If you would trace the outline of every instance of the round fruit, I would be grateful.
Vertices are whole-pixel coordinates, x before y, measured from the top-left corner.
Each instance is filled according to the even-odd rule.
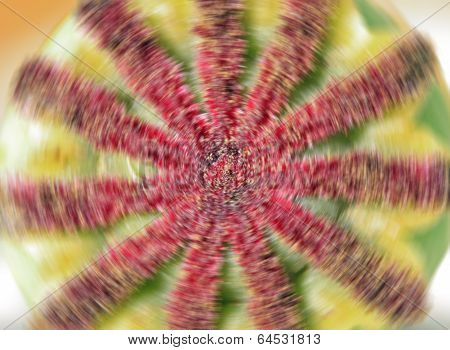
[[[2,175],[0,225],[5,237],[1,247],[30,306],[53,294],[33,314],[31,325],[40,328],[159,329],[172,328],[262,328],[373,329],[399,327],[424,317],[426,288],[448,248],[448,221],[450,110],[448,94],[430,43],[416,31],[402,37],[408,29],[397,17],[368,0],[312,1],[288,0],[205,1],[183,0],[84,0],[76,14],[65,20],[37,57],[23,66],[13,89],[13,101],[1,125],[0,168]]]

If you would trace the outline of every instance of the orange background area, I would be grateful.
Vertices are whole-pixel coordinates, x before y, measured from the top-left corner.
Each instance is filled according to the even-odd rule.
[[[18,13],[45,33],[50,34],[53,30],[61,21],[66,16],[76,7],[77,0],[0,0],[0,106],[0,112],[3,114],[9,91],[9,83],[15,72],[24,60],[34,54],[47,38],[31,25],[5,6],[5,4]]]

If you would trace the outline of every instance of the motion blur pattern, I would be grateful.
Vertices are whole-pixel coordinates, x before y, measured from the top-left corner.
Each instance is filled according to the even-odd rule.
[[[92,329],[102,314],[110,313],[177,254],[184,250],[181,276],[167,298],[166,310],[168,327],[179,329],[211,329],[217,327],[220,311],[218,302],[225,251],[231,252],[240,265],[250,297],[248,311],[255,327],[266,329],[296,329],[305,327],[300,295],[294,289],[266,234],[268,227],[308,260],[308,264],[350,290],[356,302],[362,301],[396,325],[408,324],[425,316],[426,281],[416,271],[396,262],[348,228],[308,209],[300,200],[309,197],[398,208],[445,209],[449,204],[449,163],[443,155],[389,157],[377,152],[348,151],[337,155],[317,155],[307,153],[326,139],[383,118],[394,108],[406,104],[421,95],[433,81],[437,63],[431,45],[421,34],[414,32],[404,37],[356,72],[338,81],[331,81],[309,101],[291,110],[289,100],[297,85],[306,79],[315,68],[317,56],[331,26],[331,18],[338,1],[326,0],[285,0],[279,26],[272,42],[262,53],[254,85],[248,89],[241,83],[246,57],[245,1],[236,0],[197,0],[199,19],[193,30],[198,37],[196,62],[201,98],[192,89],[184,68],[159,43],[154,31],[142,15],[125,0],[82,1],[77,14],[79,23],[100,48],[110,54],[128,90],[138,99],[152,106],[166,125],[155,126],[129,111],[119,92],[109,85],[71,71],[71,67],[42,57],[28,61],[19,73],[14,90],[14,100],[26,115],[39,120],[50,114],[59,116],[58,122],[85,139],[98,151],[121,153],[144,164],[153,164],[157,171],[129,181],[116,177],[53,181],[10,178],[1,186],[1,224],[11,232],[40,230],[76,232],[97,227],[105,228],[127,216],[157,211],[161,217],[100,255],[81,272],[48,298],[35,314],[33,323],[36,328]]]

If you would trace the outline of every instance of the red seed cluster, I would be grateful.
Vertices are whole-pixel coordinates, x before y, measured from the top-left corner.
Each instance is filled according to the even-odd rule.
[[[14,93],[15,99],[28,110],[28,114],[42,117],[47,112],[57,113],[64,125],[85,137],[98,149],[106,151],[117,151],[124,152],[137,159],[150,160],[160,167],[174,166],[178,163],[183,163],[184,151],[179,142],[162,130],[143,121],[139,117],[128,115],[124,103],[120,102],[116,93],[88,79],[76,76],[67,69],[54,64],[44,59],[36,59],[27,63],[18,74],[17,83]]]
[[[141,184],[113,179],[82,181],[67,184],[62,182],[54,183],[35,183],[24,181],[11,181],[8,185],[8,197],[13,207],[20,208],[20,212],[8,213],[20,217],[15,220],[16,224],[21,225],[28,229],[42,229],[51,231],[57,229],[63,230],[92,229],[103,226],[135,212],[144,212],[154,209],[161,199],[157,193],[147,194],[142,191]]]
[[[379,155],[366,153],[352,153],[347,155],[330,157],[321,156],[292,162],[288,168],[281,171],[278,175],[278,183],[286,183],[286,193],[309,197],[319,197],[327,199],[344,199],[350,202],[367,203],[396,206],[412,206],[420,208],[442,208],[448,202],[448,183],[445,179],[449,176],[446,164],[441,158],[431,157],[419,160],[415,157],[386,159]],[[339,181],[328,181],[331,179],[339,179]]]
[[[256,84],[250,91],[243,118],[249,120],[251,128],[261,128],[273,118],[278,116],[286,106],[290,94],[297,83],[305,78],[314,66],[314,61],[322,40],[326,32],[329,16],[336,0],[315,0],[311,1],[295,0],[284,0],[285,7],[282,18],[283,22],[279,29],[274,43],[267,48],[262,58],[259,75]]]
[[[311,146],[328,137],[339,132],[345,132],[364,123],[381,117],[394,108],[402,105],[416,96],[434,70],[436,59],[428,42],[419,34],[411,33],[365,66],[347,78],[337,82],[332,83],[311,102],[306,104],[291,114],[287,116],[283,124],[277,126],[275,132],[281,147],[289,147],[301,150]]]
[[[220,286],[221,278],[221,272],[223,265],[223,234],[214,224],[206,223],[202,232],[198,232],[192,239],[190,248],[186,255],[181,278],[178,282],[176,288],[172,293],[167,307],[169,316],[169,326],[174,329],[185,329],[187,324],[192,329],[214,329],[217,322],[218,306],[217,297]]]
[[[393,321],[404,323],[420,317],[423,309],[425,294],[425,284],[414,272],[400,268],[391,263],[373,248],[359,240],[356,235],[350,233],[318,217],[299,206],[295,206],[290,202],[275,196],[272,202],[268,205],[266,214],[274,228],[280,232],[282,236],[308,257],[315,267],[320,269],[345,286],[351,286],[356,296],[367,302],[371,306],[376,308],[389,315]]]
[[[133,10],[129,10],[129,4],[123,0],[96,1],[87,1],[80,7],[79,14],[82,23],[98,40],[100,47],[109,50],[115,59],[119,70],[131,90],[157,108],[168,125],[186,137],[193,131],[199,141],[208,136],[204,123],[200,116],[200,110],[195,101],[195,97],[184,82],[181,66],[174,61],[158,44],[153,31],[145,25],[139,13]]]
[[[298,155],[301,151],[332,135],[381,117],[394,108],[417,96],[432,78],[435,61],[430,45],[420,34],[410,34],[357,72],[330,86],[314,99],[280,121],[281,114],[295,85],[303,80],[313,67],[314,58],[326,34],[334,2],[326,0],[286,0],[282,22],[275,39],[263,55],[256,83],[247,96],[239,84],[245,52],[242,1],[197,1],[201,19],[194,31],[199,37],[197,68],[204,101],[197,102],[184,77],[181,67],[159,44],[154,32],[126,0],[92,0],[83,2],[78,12],[81,24],[111,56],[128,89],[154,107],[166,122],[167,129],[159,129],[128,113],[114,91],[47,60],[36,59],[26,63],[17,78],[14,99],[29,115],[40,116],[51,110],[68,129],[79,134],[101,151],[112,151],[156,165],[157,175],[131,181],[114,178],[35,182],[27,179],[10,179],[0,186],[0,202],[10,215],[0,215],[1,228],[13,230],[20,226],[29,229],[74,231],[109,226],[129,215],[158,210],[162,217],[141,232],[110,248],[47,300],[37,312],[35,326],[45,328],[94,328],[104,313],[111,312],[182,248],[185,255],[179,279],[167,299],[166,312],[169,326],[173,328],[213,328],[217,326],[225,249],[229,249],[240,266],[249,292],[246,302],[253,324],[260,328],[300,328],[304,324],[297,295],[267,240],[265,229],[273,230],[318,269],[350,290],[355,298],[399,324],[420,318],[425,302],[425,284],[420,277],[383,255],[372,245],[338,224],[309,212],[298,204],[297,197],[319,197],[332,200],[402,207],[445,208],[449,202],[449,162],[441,156],[385,158],[376,152],[326,156]]]
[[[120,301],[130,296],[135,289],[146,280],[152,277],[157,269],[171,258],[182,244],[189,236],[188,225],[192,223],[191,213],[184,208],[186,201],[181,205],[177,205],[178,213],[171,212],[163,218],[155,222],[142,232],[137,233],[118,245],[112,247],[98,258],[94,263],[69,282],[52,297],[46,304],[45,310],[33,321],[36,328],[45,329],[88,329],[94,326],[100,314],[110,311]]]
[[[253,318],[256,327],[260,329],[296,329],[301,328],[302,324],[301,317],[298,312],[299,298],[294,292],[279,260],[271,250],[263,234],[256,223],[247,222],[237,219],[235,229],[230,232],[233,249],[237,256],[240,265],[242,266],[251,297],[249,311]],[[271,276],[264,281],[261,281],[261,276]]]
[[[195,29],[201,40],[198,48],[197,67],[202,82],[206,107],[214,120],[219,122],[223,132],[236,124],[236,114],[242,100],[242,89],[238,81],[243,71],[243,58],[245,51],[244,33],[241,26],[243,14],[243,2],[239,0],[221,0],[217,1],[205,0],[198,0],[198,6],[201,13],[200,22]]]
[[[34,182],[23,179],[12,179],[8,181],[4,191],[5,203],[2,207],[1,222],[10,231],[25,229],[31,231],[64,231],[70,233],[79,230],[94,229],[107,226],[132,214],[138,214],[150,212],[157,210],[167,210],[175,202],[186,197],[183,192],[188,187],[185,183],[172,177],[157,176],[152,178],[144,178],[138,181],[133,181],[116,178],[90,179],[82,179],[71,182],[55,181]]]

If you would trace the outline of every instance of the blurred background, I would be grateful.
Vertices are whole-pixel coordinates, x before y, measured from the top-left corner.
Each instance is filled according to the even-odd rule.
[[[34,54],[46,39],[45,35],[37,30],[33,25],[48,34],[75,8],[77,0],[0,0],[0,100],[0,119],[4,111],[8,98],[8,88],[14,73],[24,60]],[[392,4],[401,15],[413,26],[417,25],[443,6],[448,5],[419,27],[420,31],[429,35],[434,42],[445,76],[447,86],[450,86],[450,42],[448,38],[450,31],[450,3],[445,0],[429,0],[425,1],[409,0],[394,0]],[[0,305],[0,328],[4,327],[23,313],[28,309],[18,289],[6,263],[0,254],[0,284],[1,288]],[[448,253],[432,283],[429,299],[431,303],[430,315],[446,327],[450,328],[450,257]],[[414,328],[420,329],[432,329],[439,328],[432,319],[428,318]],[[18,328],[25,325],[23,320],[14,326]],[[385,1],[379,1],[383,6]]]

